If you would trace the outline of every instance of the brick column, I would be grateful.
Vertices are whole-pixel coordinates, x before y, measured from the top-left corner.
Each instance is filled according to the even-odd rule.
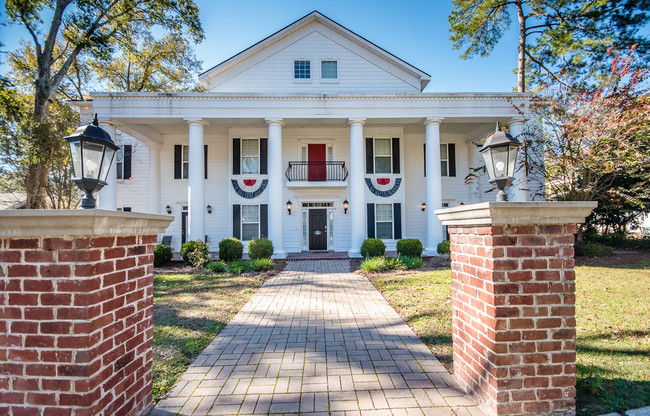
[[[596,202],[489,202],[435,211],[444,224],[448,226],[451,242],[453,341],[454,375],[461,385],[479,401],[489,415],[575,415],[575,352],[574,237],[577,222],[581,224],[595,206]]]
[[[163,232],[171,220],[168,216],[97,210],[22,210],[0,212],[0,375],[0,414],[48,416],[53,415],[137,415],[148,409],[152,402],[152,339],[153,249],[159,232]]]

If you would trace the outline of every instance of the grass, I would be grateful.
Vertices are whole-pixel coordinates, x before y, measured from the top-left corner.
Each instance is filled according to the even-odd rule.
[[[260,279],[253,277],[193,274],[161,274],[154,276],[154,290],[153,335],[154,339],[153,356],[153,391],[154,399],[163,396],[173,385],[196,357],[205,349],[218,333],[256,291],[262,283]]]
[[[650,405],[650,262],[642,261],[632,265],[602,267],[584,266],[576,268],[577,362],[577,412],[579,416],[595,415],[641,407]],[[452,366],[451,283],[451,274],[449,270],[374,278],[373,283],[409,325],[450,371]]]

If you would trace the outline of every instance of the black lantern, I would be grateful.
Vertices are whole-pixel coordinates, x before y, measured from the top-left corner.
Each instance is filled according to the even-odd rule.
[[[211,205],[207,205],[206,210],[207,208],[207,213],[210,214],[212,213],[212,209]]]
[[[171,214],[172,212],[172,210],[169,204],[168,206],[167,204],[166,209],[167,214]]]
[[[291,201],[289,199],[286,204],[287,212],[288,210],[289,215],[291,215],[292,210],[293,206]]]
[[[426,209],[426,202],[422,202],[420,208],[421,206],[421,211],[423,211],[423,213]]]
[[[85,194],[81,202],[81,207],[85,209],[96,209],[96,199],[92,194],[107,185],[106,181],[117,147],[112,140],[109,134],[98,126],[97,113],[91,125],[79,127],[71,136],[65,137],[70,147],[73,166],[73,174],[72,179]]]
[[[344,215],[345,213],[346,215],[349,208],[349,203],[347,199],[346,198],[343,202]]]
[[[505,191],[513,182],[518,148],[521,144],[518,140],[502,130],[498,121],[495,133],[488,137],[480,150],[485,162],[486,168],[490,179],[489,182],[499,190],[497,197],[497,201],[507,201],[508,197]]]

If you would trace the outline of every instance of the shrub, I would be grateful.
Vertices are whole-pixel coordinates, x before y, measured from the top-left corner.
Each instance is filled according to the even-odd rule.
[[[600,257],[607,256],[612,254],[612,248],[598,243],[593,242],[589,242],[583,243],[576,242],[575,247],[575,256],[592,257]]]
[[[209,244],[203,241],[198,239],[190,241],[183,243],[181,250],[181,255],[184,260],[194,267],[203,268],[206,264],[210,262],[211,258],[209,254]]]
[[[438,254],[446,254],[450,253],[450,241],[443,241],[438,244],[437,249]]]
[[[404,264],[400,258],[401,257],[394,258],[388,257],[390,258],[386,258],[386,265],[389,270],[405,270],[406,268],[405,264]]]
[[[410,270],[413,269],[417,269],[422,268],[424,264],[420,257],[415,257],[402,256],[400,259],[404,265],[406,269]]]
[[[415,257],[420,257],[422,253],[423,249],[422,244],[418,239],[402,239],[397,242],[397,251],[400,256]]]
[[[225,272],[227,267],[227,265],[222,261],[212,261],[205,266],[206,269],[217,273]]]
[[[385,255],[385,251],[386,249],[385,245],[381,239],[375,238],[367,238],[362,244],[360,251],[361,255],[365,258],[374,257],[380,257]]]
[[[255,259],[251,261],[251,267],[253,271],[266,271],[275,269],[275,263],[269,258],[258,258],[260,259]]]
[[[157,244],[154,249],[154,266],[158,267],[163,266],[170,262],[172,255],[172,251],[170,247],[166,245],[162,244]]]
[[[243,250],[243,246],[240,240],[236,238],[224,238],[219,244],[219,257],[221,261],[228,262],[237,261],[242,259]]]
[[[239,275],[246,272],[253,271],[252,266],[250,261],[245,261],[239,260],[231,262],[227,265],[227,269],[228,273],[235,275]]]
[[[265,238],[261,239],[256,239],[252,240],[247,244],[248,254],[251,260],[258,259],[270,259],[273,253],[273,245],[271,241]]]
[[[386,263],[386,259],[383,257],[371,257],[369,258],[365,258],[362,262],[359,269],[368,272],[382,272],[388,270],[387,264]]]

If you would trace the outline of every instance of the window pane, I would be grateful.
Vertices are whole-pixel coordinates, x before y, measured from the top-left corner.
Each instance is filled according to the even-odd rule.
[[[182,169],[183,169],[182,177],[183,179],[187,179],[188,178],[189,164],[190,163],[183,163]]]
[[[256,157],[246,157],[242,158],[242,173],[245,174],[257,174],[258,172],[258,158]]]
[[[182,161],[187,162],[189,161],[189,146],[185,145],[182,148]]]
[[[447,149],[447,145],[446,144],[442,144],[441,143],[440,148],[441,159],[446,160],[448,159]]]
[[[442,162],[441,160],[441,176],[448,176],[448,170],[447,168],[448,162],[443,160]]]
[[[242,205],[242,222],[250,223],[251,222],[255,222],[255,223],[259,222],[259,205]]]
[[[73,168],[73,172],[72,179],[80,179],[82,175],[81,162],[82,157],[81,152],[81,141],[75,141],[70,144],[72,154]]]
[[[117,151],[117,153],[115,157],[116,161],[116,169],[117,179],[123,179],[123,146],[120,146]]]
[[[391,239],[393,238],[392,229],[392,223],[388,222],[389,223],[377,223],[377,238],[382,239]]]
[[[242,142],[242,156],[258,156],[258,140],[256,139],[243,139]]]
[[[310,77],[310,61],[294,61],[294,78],[299,79],[309,79]]]
[[[247,241],[259,238],[259,232],[258,234],[259,229],[258,224],[242,224],[242,239],[243,241]]]
[[[378,156],[390,156],[391,154],[391,139],[376,139],[375,142],[375,155]]]
[[[376,157],[375,160],[375,173],[391,173],[391,158],[389,157]]]
[[[336,79],[337,77],[337,61],[322,61],[321,64],[321,77],[324,79]]]
[[[377,221],[392,221],[392,205],[390,204],[377,204],[376,207],[376,215]]]

